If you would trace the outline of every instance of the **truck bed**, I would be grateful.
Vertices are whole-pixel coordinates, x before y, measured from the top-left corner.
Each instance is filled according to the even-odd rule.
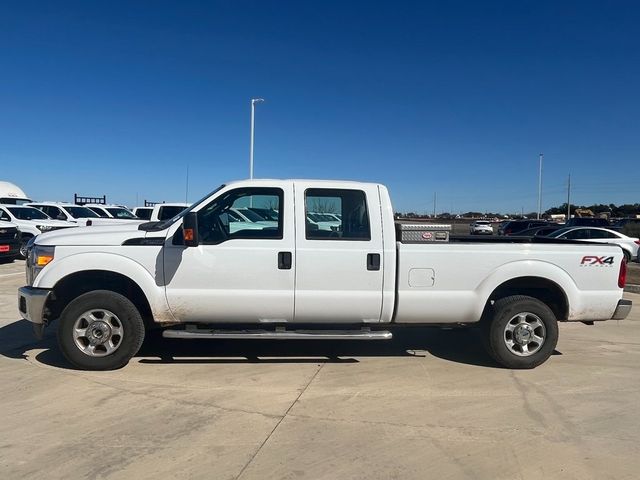
[[[524,279],[535,288],[554,290],[559,287],[567,301],[568,309],[565,320],[589,321],[610,319],[622,292],[617,287],[618,277],[623,256],[620,247],[616,245],[549,239],[533,239],[521,237],[478,238],[474,237],[455,237],[445,243],[396,243],[398,264],[395,323],[467,323],[479,321],[483,311],[493,292],[507,282]]]

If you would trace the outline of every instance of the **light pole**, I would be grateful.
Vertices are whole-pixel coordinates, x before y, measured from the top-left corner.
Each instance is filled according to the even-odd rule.
[[[540,153],[539,158],[539,172],[538,193],[538,206],[537,219],[540,219],[541,213],[541,202],[542,180],[542,171],[543,153]]]
[[[254,130],[255,104],[260,102],[264,102],[264,99],[260,98],[251,98],[251,115],[250,138],[250,157],[249,174],[249,178],[253,180],[253,168],[254,146]]]

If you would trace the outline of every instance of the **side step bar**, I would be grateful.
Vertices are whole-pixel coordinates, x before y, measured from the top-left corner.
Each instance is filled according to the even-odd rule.
[[[164,338],[191,339],[257,339],[280,340],[390,340],[392,337],[392,333],[388,331],[372,331],[368,329],[354,330],[286,330],[282,329],[270,330],[219,330],[199,328],[189,328],[177,330],[171,329],[164,330],[162,334]]]

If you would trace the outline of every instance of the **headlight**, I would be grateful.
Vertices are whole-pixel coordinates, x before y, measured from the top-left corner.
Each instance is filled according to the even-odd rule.
[[[55,227],[50,226],[40,225],[35,226],[42,232],[48,231],[53,229]]]
[[[32,248],[28,244],[27,269],[27,280],[29,285],[32,285],[35,279],[42,269],[54,259],[55,246],[33,245],[30,240]]]

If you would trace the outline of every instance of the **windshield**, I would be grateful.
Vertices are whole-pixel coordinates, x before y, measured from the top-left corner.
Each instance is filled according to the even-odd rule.
[[[571,228],[561,228],[559,229],[554,231],[547,235],[547,237],[553,238],[557,238],[561,236],[571,230],[573,229]]]
[[[103,218],[109,218],[109,215],[103,210],[99,207],[95,207],[91,206],[89,207],[87,207],[99,216]]]
[[[327,222],[337,222],[337,220],[330,215],[326,214],[314,214],[319,220],[316,221]]]
[[[128,219],[136,219],[135,215],[128,210],[124,208],[114,207],[110,207],[105,209],[115,218]]]
[[[140,208],[136,209],[136,216],[141,219],[149,220],[151,218],[152,210],[151,208]]]
[[[159,212],[158,216],[160,221],[171,219],[179,214],[188,207],[185,206],[163,206],[159,208]]]
[[[238,209],[238,212],[246,217],[249,221],[253,222],[257,222],[264,221],[264,218],[252,211],[247,208],[245,209]]]
[[[264,208],[255,208],[249,207],[250,210],[257,213],[258,214],[265,220],[274,221],[278,221],[278,215],[277,211]]]
[[[66,206],[62,207],[75,219],[80,218],[101,218],[97,214],[88,208],[83,206]]]
[[[0,197],[0,203],[5,204],[21,205],[32,202],[33,201],[29,199],[10,197]]]
[[[31,207],[20,207],[22,208],[14,207],[8,207],[8,209],[13,216],[21,220],[47,220],[51,218],[45,214],[45,213],[35,208]]]

